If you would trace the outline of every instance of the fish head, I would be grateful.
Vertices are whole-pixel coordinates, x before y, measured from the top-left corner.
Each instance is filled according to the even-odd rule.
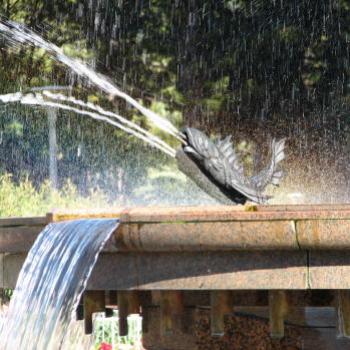
[[[182,130],[185,139],[185,143],[186,143],[183,147],[184,152],[190,156],[196,159],[196,160],[203,161],[208,158],[212,158],[213,157],[218,156],[218,151],[214,144],[209,137],[199,130],[195,128],[186,127],[186,128]]]

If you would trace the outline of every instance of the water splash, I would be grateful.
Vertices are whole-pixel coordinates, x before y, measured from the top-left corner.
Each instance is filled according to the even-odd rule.
[[[24,94],[20,92],[0,95],[0,101],[4,103],[12,103],[19,102],[26,105],[36,105],[57,108],[73,112],[82,115],[87,115],[94,119],[106,122],[122,130],[139,138],[169,155],[175,158],[175,150],[159,138],[139,126],[116,114],[105,110],[91,103],[86,103],[80,100],[78,100],[72,97],[67,97],[61,94],[53,94],[48,91],[44,91],[43,93],[32,93]],[[93,111],[84,110],[60,102],[62,101],[69,102],[79,107],[85,107],[91,109]],[[117,122],[110,118],[111,116],[119,121]],[[51,98],[47,101],[45,97]],[[93,112],[94,111],[99,111],[99,113]]]
[[[1,331],[0,349],[14,349],[37,350],[60,349],[65,341],[68,327],[73,320],[76,308],[95,264],[99,253],[110,236],[116,229],[119,223],[118,219],[91,219],[62,222],[48,225],[39,236],[30,251],[20,273],[14,294],[11,300],[6,320]]]
[[[31,45],[44,49],[50,56],[68,67],[78,75],[86,78],[95,85],[112,97],[119,97],[123,99],[139,111],[157,126],[157,127],[175,137],[181,141],[183,140],[179,131],[170,121],[162,118],[152,111],[146,108],[130,96],[123,92],[105,78],[100,75],[91,68],[86,65],[79,60],[67,57],[59,47],[47,41],[23,25],[12,21],[0,21],[0,31],[11,43],[15,44],[17,43]]]

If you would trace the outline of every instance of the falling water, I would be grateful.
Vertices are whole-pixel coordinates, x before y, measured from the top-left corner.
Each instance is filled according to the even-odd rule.
[[[0,31],[8,38],[10,42],[33,45],[43,49],[54,58],[68,67],[78,75],[86,78],[110,96],[114,97],[114,96],[122,98],[148,118],[158,127],[164,131],[174,136],[182,141],[181,135],[178,129],[169,121],[162,118],[142,105],[127,94],[121,91],[113,84],[77,59],[70,58],[64,54],[62,50],[57,46],[47,41],[29,29],[24,26],[12,21],[2,21],[0,24]]]
[[[80,298],[84,290],[99,253],[110,236],[117,229],[119,220],[115,219],[91,219],[62,222],[48,225],[40,234],[29,253],[20,273],[15,291],[10,303],[6,321],[3,326],[0,341],[0,349],[6,349],[45,350],[62,348],[69,324],[73,321],[73,316]]]

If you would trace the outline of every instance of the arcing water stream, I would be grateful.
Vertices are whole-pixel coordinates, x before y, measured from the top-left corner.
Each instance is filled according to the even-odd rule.
[[[118,225],[118,220],[80,220],[49,225],[40,235],[33,246],[23,266],[8,310],[6,320],[1,326],[0,349],[11,349],[38,350],[59,349],[65,346],[67,330],[72,321],[75,310],[86,285],[98,255],[106,241]],[[0,100],[4,103],[16,103],[57,108],[83,115],[106,122],[137,137],[173,157],[175,156],[175,150],[159,138],[137,125],[113,112],[107,111],[99,106],[60,94],[55,94],[49,91],[36,89],[29,93],[20,92],[1,95]],[[69,58],[56,46],[44,40],[36,34],[14,22],[0,22],[0,32],[5,35],[10,42],[33,45],[42,48],[55,59],[64,64],[77,74],[86,78],[110,96],[120,97],[138,110],[159,128],[183,142],[180,132],[169,122],[146,108],[78,60]]]
[[[78,114],[90,116],[91,118],[104,121],[126,132],[135,136],[157,148],[169,155],[173,157],[175,156],[175,150],[155,135],[153,135],[136,124],[131,122],[115,113],[102,109],[102,108],[91,103],[86,103],[80,100],[78,100],[72,97],[67,97],[61,94],[54,94],[48,91],[44,90],[43,93],[34,93],[23,94],[20,92],[9,94],[0,95],[0,100],[4,103],[10,103],[19,102],[23,104],[43,106],[62,109],[63,110],[71,111]],[[76,107],[84,107],[90,109],[90,111],[81,109]],[[62,103],[63,101],[73,104],[73,106]],[[111,118],[117,119],[119,121],[112,120]]]
[[[96,219],[92,220],[81,220],[51,224],[44,229],[37,239],[29,253],[20,273],[15,291],[11,300],[7,316],[0,333],[0,349],[4,350],[8,349],[41,350],[60,349],[64,343],[68,326],[73,320],[73,316],[81,296],[84,290],[99,253],[112,233],[118,226],[118,219]]]
[[[106,79],[102,77],[96,72],[80,61],[66,56],[60,48],[44,39],[24,26],[12,21],[2,21],[0,24],[0,32],[8,38],[9,42],[31,45],[44,49],[49,55],[69,68],[78,75],[86,78],[96,86],[108,94],[109,96],[122,98],[131,105],[138,110],[158,127],[162,130],[172,135],[182,141],[181,135],[178,129],[169,121],[162,118],[142,105],[130,96],[120,90]]]
[[[72,322],[74,313],[102,247],[111,234],[118,227],[118,220],[81,220],[49,225],[40,235],[32,248],[21,271],[9,308],[6,319],[2,326],[0,341],[0,349],[36,349],[41,350],[65,348],[67,341],[67,329]],[[60,94],[55,94],[49,91],[37,89],[31,93],[24,94],[21,92],[1,95],[0,100],[4,103],[13,103],[18,102],[22,104],[41,106],[65,110],[106,122],[124,131],[137,137],[173,157],[175,156],[175,150],[159,138],[153,135],[136,124],[112,112],[105,110],[99,106]],[[31,44],[43,48],[53,57],[66,65],[81,76],[85,76],[98,87],[110,95],[121,97],[141,112],[161,129],[181,140],[179,131],[169,122],[161,118],[118,89],[82,63],[64,55],[58,47],[45,41],[37,35],[12,22],[0,23],[0,31],[15,42]]]

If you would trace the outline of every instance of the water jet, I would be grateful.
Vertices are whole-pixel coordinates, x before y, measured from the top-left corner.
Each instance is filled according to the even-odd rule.
[[[0,96],[1,101],[63,110],[98,120],[123,130],[175,158],[179,169],[196,183],[200,188],[225,206],[126,208],[88,213],[54,213],[39,217],[0,220],[0,288],[14,288],[19,277],[9,320],[10,330],[3,338],[13,342],[3,345],[32,349],[63,348],[62,339],[68,320],[79,305],[79,317],[84,319],[86,334],[93,331],[93,315],[98,312],[111,313],[111,309],[118,307],[120,334],[128,334],[128,314],[141,312],[143,317],[144,342],[147,349],[243,348],[248,349],[292,346],[301,350],[298,340],[305,329],[330,330],[335,340],[335,328],[343,338],[350,336],[349,293],[343,290],[350,288],[349,231],[350,205],[264,205],[271,198],[264,192],[269,184],[278,185],[283,175],[279,165],[284,157],[284,140],[271,142],[271,159],[263,171],[248,176],[229,138],[214,140],[195,128],[188,127],[181,131],[166,119],[162,118],[85,64],[64,54],[62,49],[23,26],[11,21],[0,21],[0,31],[11,44],[44,49],[50,58],[67,67],[83,81],[87,81],[105,93],[109,100],[121,99],[139,112],[156,127],[180,143],[180,147],[168,144],[141,126],[104,107],[73,96],[53,92],[63,89],[49,86],[38,87]],[[195,75],[189,89],[198,90],[197,97],[207,97],[207,84],[201,84],[200,73],[213,78],[215,94],[203,104],[203,110],[208,107],[208,116],[222,105],[232,106],[235,127],[247,114],[254,124],[266,127],[268,120],[284,122],[284,112],[298,119],[296,145],[311,142],[300,131],[300,124],[308,125],[309,110],[303,108],[302,101],[309,106],[319,99],[324,107],[329,97],[323,92],[334,86],[343,93],[341,103],[346,100],[347,73],[345,69],[334,81],[331,76],[342,64],[335,56],[347,45],[335,41],[327,32],[328,17],[341,18],[331,12],[332,7],[315,5],[322,15],[322,26],[316,25],[308,2],[305,9],[298,3],[289,7],[286,18],[278,17],[284,4],[273,1],[274,13],[262,25],[254,13],[264,18],[259,9],[264,3],[249,2],[251,9],[244,10],[245,2],[240,2],[237,13],[232,4],[215,2],[209,6],[185,15],[179,26],[162,32],[167,41],[169,34],[181,37],[185,27],[185,50],[180,49],[172,62],[181,80],[184,71]],[[224,27],[229,28],[239,18],[239,32],[249,31],[242,41],[238,35],[213,41],[218,43],[210,53],[206,46],[211,40],[198,42],[198,37],[207,38],[208,28],[219,28],[220,6],[226,6],[220,15],[228,13]],[[300,47],[298,33],[292,27],[295,19],[313,28],[304,45]],[[291,202],[302,202],[304,193],[301,189],[292,187]],[[295,64],[282,54],[285,46],[301,60]],[[289,134],[294,125],[274,130],[279,137]],[[134,40],[139,41],[152,28],[145,26]],[[170,6],[173,18],[183,9]],[[93,23],[97,27],[101,24],[100,10]],[[343,22],[336,26],[336,36],[341,35]],[[11,337],[18,326],[23,337]],[[222,94],[217,98],[221,84],[229,96]],[[323,81],[326,89],[318,92],[317,85]],[[185,64],[197,59],[200,63],[194,67]],[[261,132],[259,141],[274,132]],[[252,339],[257,333],[262,343],[254,343]],[[205,32],[198,31],[198,23],[204,23]],[[114,39],[108,38],[108,45],[113,51]],[[290,73],[296,68],[299,72],[296,80]],[[322,46],[313,40],[321,34]],[[264,24],[272,26],[266,37]],[[254,69],[256,57],[264,58]],[[242,206],[231,204],[245,204],[250,201],[258,204]],[[156,33],[159,40],[159,25],[155,22]],[[123,21],[116,12],[118,26]],[[339,131],[343,123],[337,115]],[[316,126],[323,132],[324,122]],[[254,94],[262,98],[255,103]],[[53,332],[58,321],[59,332]],[[187,125],[199,125],[186,120]],[[223,55],[217,56],[221,46]],[[325,119],[325,108],[320,115]],[[322,62],[329,55],[329,62]],[[140,23],[147,23],[146,17]]]

